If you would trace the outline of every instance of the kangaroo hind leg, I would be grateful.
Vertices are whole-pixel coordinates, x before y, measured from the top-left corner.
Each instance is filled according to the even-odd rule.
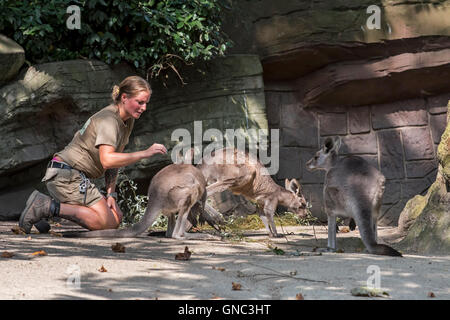
[[[178,211],[178,217],[174,228],[174,232],[172,237],[178,239],[190,239],[195,240],[210,239],[208,240],[214,239],[218,239],[211,235],[203,233],[188,233],[186,232],[192,225],[188,218],[189,218],[189,214],[193,207],[194,207],[195,203],[191,203],[190,195],[186,200],[180,203]]]

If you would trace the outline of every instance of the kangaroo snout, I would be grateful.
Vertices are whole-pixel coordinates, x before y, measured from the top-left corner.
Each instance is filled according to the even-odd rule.
[[[307,202],[304,197],[300,197],[300,204],[297,210],[296,211],[297,215],[301,218],[303,218],[307,216]]]
[[[307,205],[307,200],[306,202],[305,198],[302,197],[300,201],[301,203],[300,209],[306,209]]]
[[[309,171],[313,171],[317,168],[316,167],[313,162],[314,162],[315,159],[313,158],[309,160],[305,163],[305,165],[307,170]]]
[[[313,159],[311,159],[306,162],[306,167],[309,169]]]
[[[307,215],[307,211],[305,206],[304,208],[300,208],[300,210],[298,210],[297,214],[299,218],[305,218]]]

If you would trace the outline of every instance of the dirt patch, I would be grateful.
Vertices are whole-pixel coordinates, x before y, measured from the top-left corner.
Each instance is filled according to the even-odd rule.
[[[351,296],[351,289],[367,285],[369,266],[377,266],[380,271],[380,286],[389,293],[388,299],[428,299],[427,293],[433,292],[435,299],[450,299],[449,276],[450,256],[424,256],[405,254],[404,258],[376,256],[365,253],[357,230],[338,234],[338,248],[342,249],[342,253],[318,253],[313,250],[326,245],[327,230],[325,226],[307,227],[284,227],[285,238],[269,239],[264,230],[245,231],[240,239],[182,241],[144,234],[136,239],[66,239],[54,234],[35,234],[27,235],[15,234],[11,230],[18,222],[0,222],[0,254],[4,252],[13,253],[11,257],[0,257],[1,299],[234,299],[296,299],[300,294],[305,299],[381,299]],[[59,226],[52,225],[52,230],[56,232],[79,229],[71,223],[64,223]],[[392,228],[379,228],[379,238],[390,235],[390,241],[394,242]],[[186,246],[191,254],[188,260],[174,259],[177,254],[185,252]],[[123,250],[112,250],[118,243],[123,246]],[[47,255],[32,255],[42,249]]]

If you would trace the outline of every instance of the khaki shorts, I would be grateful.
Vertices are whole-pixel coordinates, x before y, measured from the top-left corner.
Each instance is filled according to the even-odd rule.
[[[79,188],[82,179],[78,170],[70,169],[48,168],[42,181],[46,182],[46,186],[51,196],[62,203],[86,206],[90,207],[99,201],[104,198],[96,186],[91,182],[86,191],[86,203],[85,200],[85,194],[80,193]]]

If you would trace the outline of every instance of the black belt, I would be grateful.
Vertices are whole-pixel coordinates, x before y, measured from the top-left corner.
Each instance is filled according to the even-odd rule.
[[[86,204],[86,200],[87,192],[86,194],[87,188],[91,185],[90,181],[82,171],[77,170],[79,173],[81,177],[81,182],[79,188],[80,193],[85,195],[84,196],[84,204]],[[61,162],[54,161],[50,161],[48,164],[47,168],[55,168],[73,170],[71,169],[76,170],[70,166]]]
[[[47,168],[52,168],[67,169],[69,170],[73,169],[72,167],[63,163],[55,161],[50,161],[48,164]]]

